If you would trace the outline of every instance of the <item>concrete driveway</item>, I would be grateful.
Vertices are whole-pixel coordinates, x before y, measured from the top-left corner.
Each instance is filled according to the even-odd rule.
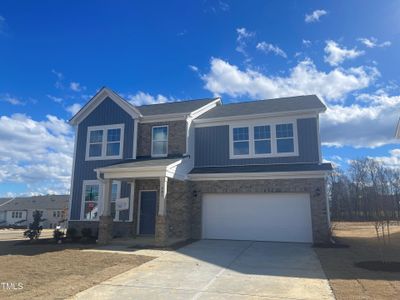
[[[165,254],[151,261],[91,288],[76,295],[74,299],[242,299],[335,299],[315,253],[309,245],[290,243],[277,243],[242,241],[202,240],[175,251]]]

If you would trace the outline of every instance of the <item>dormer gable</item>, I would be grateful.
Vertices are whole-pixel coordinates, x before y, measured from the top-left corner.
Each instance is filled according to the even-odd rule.
[[[70,124],[75,126],[82,122],[92,112],[105,100],[108,98],[115,102],[119,106],[130,115],[133,119],[139,118],[142,116],[138,109],[134,106],[120,97],[120,96],[107,87],[103,87],[98,91],[96,95],[79,110],[69,121]]]

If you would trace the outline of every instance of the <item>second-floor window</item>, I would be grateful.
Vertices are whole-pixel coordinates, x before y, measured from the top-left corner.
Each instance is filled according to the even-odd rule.
[[[242,125],[238,126],[230,125],[230,158],[253,158],[262,157],[289,156],[298,155],[297,139],[295,122],[272,122],[268,124],[259,124],[244,126]]]
[[[124,128],[124,124],[116,124],[118,125],[97,126],[88,128],[87,144],[86,155],[86,160],[111,159],[115,159],[122,158],[123,144]]]
[[[168,152],[168,126],[155,126],[153,127],[152,128],[152,144],[151,155],[154,157],[162,157],[167,156]]]

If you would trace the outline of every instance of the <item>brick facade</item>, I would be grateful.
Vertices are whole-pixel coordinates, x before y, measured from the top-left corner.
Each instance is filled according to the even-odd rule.
[[[201,230],[202,194],[207,193],[309,193],[310,197],[311,211],[314,243],[318,243],[327,242],[329,238],[329,227],[326,192],[326,183],[324,178],[317,178],[315,179],[287,179],[265,180],[239,180],[217,181],[207,181],[191,182],[192,188],[196,195],[193,199],[192,208],[192,238],[201,238]]]
[[[326,183],[324,178],[316,178],[314,179],[287,179],[265,180],[238,180],[216,181],[180,181],[172,179],[168,179],[168,188],[166,201],[167,209],[167,213],[165,217],[156,216],[156,225],[155,240],[161,244],[165,242],[167,238],[173,238],[186,239],[193,238],[197,239],[201,238],[202,204],[202,195],[205,193],[306,193],[310,194],[310,198],[313,233],[313,238],[315,243],[326,242],[329,238],[329,227],[326,192]],[[157,213],[159,204],[159,191],[160,181],[157,179],[143,180],[136,180],[135,185],[134,211],[133,222],[114,222],[113,227],[113,236],[135,236],[137,233],[139,198],[139,190],[153,190],[157,191]],[[81,228],[90,227],[95,234],[98,229],[98,222],[79,221],[70,221],[69,227],[76,227],[80,233]]]
[[[173,156],[181,155],[186,153],[186,130],[187,124],[185,120],[180,121],[168,121],[164,122],[144,123],[138,123],[138,135],[137,156],[139,157],[143,156],[146,157],[151,156],[151,150],[152,128],[153,126],[157,126],[168,125],[168,155]]]

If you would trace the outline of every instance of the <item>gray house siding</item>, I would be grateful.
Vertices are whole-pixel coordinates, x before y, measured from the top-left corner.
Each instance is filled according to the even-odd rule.
[[[118,163],[126,159],[131,159],[133,155],[133,147],[134,125],[135,120],[113,101],[109,98],[107,98],[85,119],[79,124],[77,132],[78,134],[77,139],[75,163],[72,195],[71,214],[71,220],[79,220],[80,218],[82,194],[82,188],[83,180],[97,180],[94,169]],[[87,134],[87,128],[90,126],[95,126],[117,124],[121,124],[121,123],[125,124],[124,132],[123,159],[99,160],[85,161]],[[130,187],[127,183],[121,182],[121,197],[127,197],[130,195]],[[121,218],[127,218],[127,213],[121,213]]]
[[[318,129],[316,118],[309,118],[305,119],[297,119],[299,151],[299,156],[285,157],[266,158],[232,159],[229,158],[229,125],[195,128],[195,167],[220,166],[238,165],[259,164],[299,163],[310,163],[319,162]]]

